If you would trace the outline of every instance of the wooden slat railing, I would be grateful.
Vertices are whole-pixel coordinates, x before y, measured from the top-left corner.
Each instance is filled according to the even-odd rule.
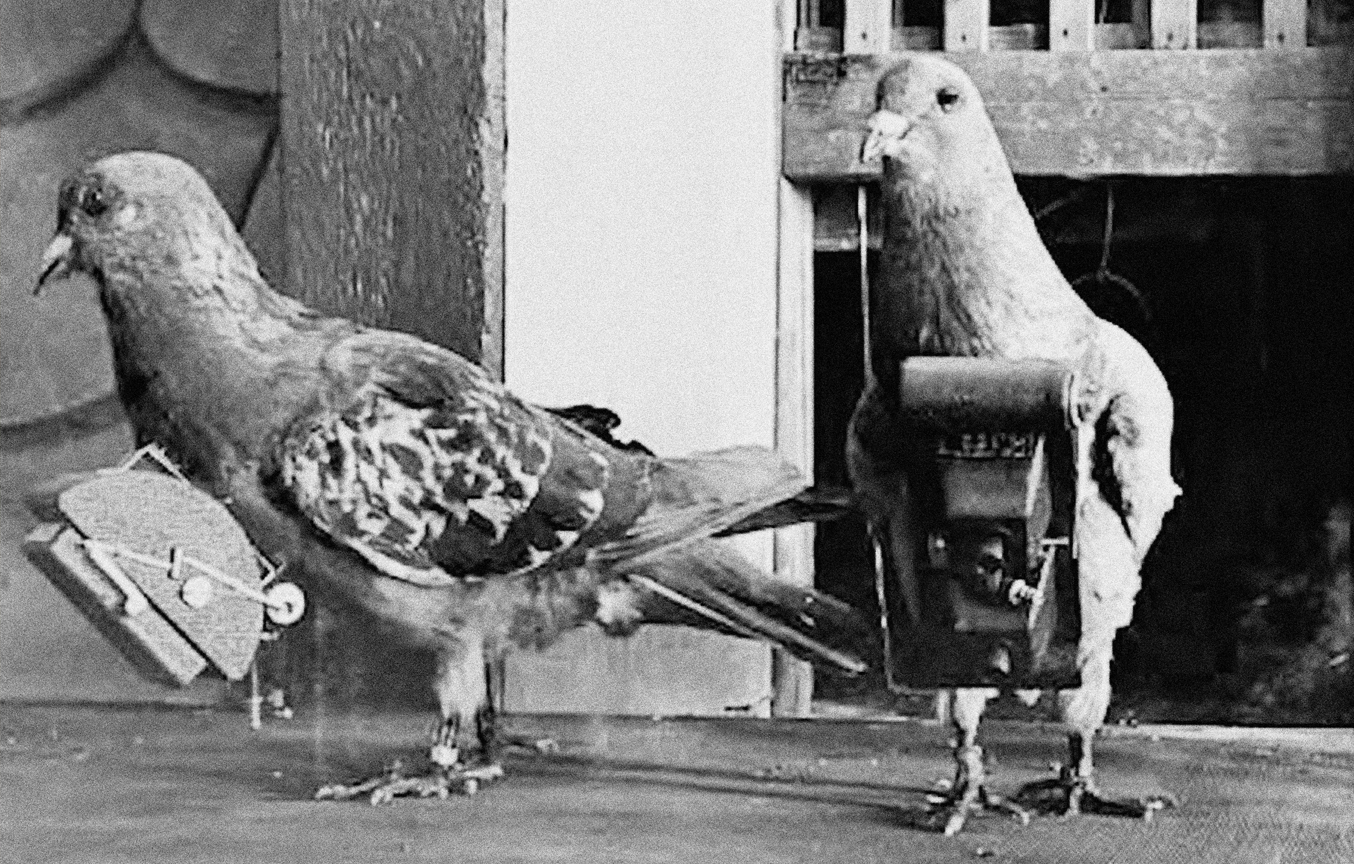
[[[839,23],[846,52],[791,52],[785,60],[783,173],[796,183],[871,181],[879,167],[859,163],[857,156],[878,77],[892,62],[893,51],[941,49],[968,71],[980,88],[1017,173],[1085,177],[1112,175],[1324,175],[1354,172],[1354,51],[1348,42],[1350,27],[1330,0],[1296,0],[1262,0],[1234,17],[1259,16],[1261,20],[1199,23],[1199,0],[1132,0],[1128,22],[1102,23],[1097,0],[1048,0],[1048,22],[991,27],[993,0],[945,0],[939,26],[907,26],[906,0],[844,0],[834,13],[828,0],[816,0],[809,10]],[[1241,50],[1206,50],[1208,45],[1251,44]],[[1309,46],[1309,34],[1325,47]]]
[[[1308,0],[1261,0],[1257,5],[1225,4],[1212,11],[1215,18],[1201,18],[1198,0],[1132,0],[1128,21],[1100,20],[1100,0],[1050,0],[1048,20],[993,26],[991,9],[1001,9],[1004,0],[946,0],[940,26],[930,23],[919,26],[907,15],[908,0],[800,0],[795,50],[855,54],[908,50],[972,51],[977,50],[1071,50],[1260,48],[1287,49],[1354,44],[1354,24],[1344,0],[1314,0],[1309,14]]]

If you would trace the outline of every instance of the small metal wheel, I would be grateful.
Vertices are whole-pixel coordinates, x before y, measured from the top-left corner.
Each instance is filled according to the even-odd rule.
[[[300,620],[305,612],[306,602],[304,593],[300,587],[293,583],[279,582],[268,587],[264,593],[270,602],[265,608],[267,619],[278,626],[288,626]]]

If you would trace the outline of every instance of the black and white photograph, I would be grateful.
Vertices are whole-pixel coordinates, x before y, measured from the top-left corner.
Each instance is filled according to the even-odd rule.
[[[871,864],[1347,864],[1354,861],[1354,584],[1350,564],[1354,266],[1354,0],[0,0],[0,864],[473,864]]]

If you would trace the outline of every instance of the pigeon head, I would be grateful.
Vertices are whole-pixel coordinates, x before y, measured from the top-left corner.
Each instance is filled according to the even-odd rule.
[[[941,178],[950,183],[969,175],[1005,171],[1007,166],[978,90],[965,72],[944,59],[917,53],[891,68],[879,82],[876,111],[869,120],[869,132],[861,153],[862,162],[883,158],[886,175],[902,175],[913,181]]]
[[[188,164],[172,156],[150,152],[124,152],[98,160],[69,176],[59,188],[56,234],[45,252],[35,294],[51,281],[79,271],[93,275],[106,291],[113,287],[123,290],[180,284],[190,280],[153,277],[178,275],[197,266],[219,266],[224,248],[244,250],[232,222],[201,175]]]

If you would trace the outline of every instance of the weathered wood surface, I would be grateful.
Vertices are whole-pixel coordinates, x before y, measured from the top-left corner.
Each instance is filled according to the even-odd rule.
[[[843,37],[842,41],[845,53],[877,53],[889,51],[892,34],[892,4],[886,0],[845,0]]]
[[[1053,51],[1083,51],[1095,49],[1096,41],[1095,23],[1096,5],[1086,0],[1049,0],[1049,48]]]
[[[986,30],[987,50],[995,51],[1041,50],[1051,47],[1048,27],[1042,24],[1024,24],[988,26]],[[1091,29],[1094,50],[1145,48],[1148,42],[1146,20],[1142,24],[1116,23],[1096,24]],[[942,50],[942,28],[930,26],[899,26],[892,29],[889,51],[929,51]],[[839,41],[799,38],[797,50],[840,53]],[[1072,33],[1065,39],[1071,45]]]
[[[775,443],[777,450],[812,481],[814,464],[814,320],[813,307],[814,201],[810,189],[781,180],[779,189],[778,288],[776,335],[776,388]],[[812,667],[783,651],[774,652],[771,713],[775,716],[807,716],[810,712],[813,687]],[[781,580],[810,587],[814,584],[814,526],[808,525],[776,530],[773,550],[775,571]]]
[[[1191,49],[1197,47],[1198,31],[1198,13],[1197,0],[1152,0],[1149,11],[1151,38],[1151,48],[1156,49]]]
[[[185,482],[151,471],[135,470],[102,474],[60,493],[58,503],[63,515],[83,536],[168,562],[175,549],[246,585],[257,589],[262,574],[249,539],[220,502]],[[139,561],[119,558],[116,563],[148,599],[151,607],[164,618],[229,680],[239,680],[245,675],[257,649],[263,626],[263,606],[210,581],[210,601],[198,608],[185,603],[181,593],[188,578],[198,574],[190,568],[175,579],[162,570]]]
[[[282,170],[287,232],[288,283],[293,294],[325,310],[379,325],[402,329],[447,346],[497,371],[501,364],[502,220],[502,5],[496,0],[330,0],[283,0],[281,14]]]
[[[1313,175],[1354,171],[1354,48],[1293,50],[949,53],[945,55],[970,73],[981,92],[1016,173],[1065,176],[1144,175]],[[874,107],[878,78],[900,58],[894,55],[829,57],[795,54],[786,56],[783,167],[786,177],[798,182],[856,181],[874,178],[880,167],[858,162],[867,119]]]
[[[711,634],[684,627],[646,627],[627,639],[608,637],[595,627],[569,631],[549,651],[510,653],[504,683],[504,701],[508,711],[517,714],[568,713],[655,716],[764,716],[772,694],[771,652],[759,641],[724,637],[714,644],[719,653],[712,652]]]
[[[814,195],[809,187],[794,184],[778,177],[777,224],[775,417],[774,440],[777,450],[805,473],[810,483],[813,478],[815,438],[814,431]],[[771,714],[778,717],[805,717],[811,712],[814,673],[811,666],[780,649],[772,654]],[[773,565],[778,578],[811,588],[815,582],[814,529],[811,525],[778,530],[773,536]],[[856,32],[861,51],[887,50],[892,31],[892,3],[855,1],[844,8],[845,27]],[[787,4],[780,8],[776,37],[784,51],[795,49],[799,11]],[[778,146],[775,161],[780,162]]]
[[[1293,50],[1303,48],[1307,43],[1308,19],[1307,0],[1262,0],[1263,40],[1264,48]]]
[[[944,0],[944,9],[942,31],[942,44],[945,50],[952,52],[979,52],[988,50],[991,15],[990,0]]]
[[[144,678],[161,684],[184,687],[207,669],[207,661],[162,615],[149,611],[133,616],[123,614],[124,595],[92,564],[81,545],[79,533],[61,523],[44,523],[30,534],[24,545],[26,555],[123,656]]]

